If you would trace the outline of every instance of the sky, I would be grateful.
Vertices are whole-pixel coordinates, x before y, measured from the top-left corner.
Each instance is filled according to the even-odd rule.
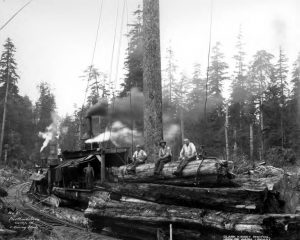
[[[92,55],[95,42],[99,16],[101,15],[99,32],[93,64],[101,71],[107,73],[109,77],[119,85],[124,77],[124,62],[128,40],[125,35],[127,30],[126,24],[133,21],[132,13],[142,4],[142,0],[126,0],[34,0],[0,32],[0,52],[4,51],[2,45],[9,36],[12,40],[17,50],[15,57],[18,64],[18,72],[20,76],[19,84],[20,94],[29,96],[32,101],[36,101],[38,97],[37,85],[42,81],[49,82],[56,97],[57,109],[59,115],[72,114],[75,105],[79,106],[83,105],[86,83],[80,77],[92,61]],[[174,52],[178,71],[191,76],[194,63],[201,63],[203,74],[207,66],[207,58],[209,39],[210,13],[212,9],[212,46],[219,40],[222,45],[221,49],[225,56],[225,59],[230,66],[235,65],[232,58],[235,53],[236,37],[241,27],[245,44],[246,61],[250,61],[256,51],[264,49],[278,56],[279,46],[283,48],[289,59],[290,65],[294,62],[300,49],[300,0],[160,0],[160,22],[162,69],[166,66],[166,49],[171,46]],[[20,8],[29,0],[0,0],[0,27]],[[225,85],[225,97],[229,97],[229,80]],[[234,70],[230,67],[228,75]],[[101,1],[103,1],[101,12]]]

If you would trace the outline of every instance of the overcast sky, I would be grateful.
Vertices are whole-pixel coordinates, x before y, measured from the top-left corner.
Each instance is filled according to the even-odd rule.
[[[42,80],[50,83],[56,96],[58,110],[60,114],[72,113],[74,109],[73,104],[82,105],[86,85],[79,77],[91,62],[92,55],[100,9],[101,0],[33,0],[15,19],[0,32],[0,42],[2,46],[7,37],[11,38],[17,48],[16,59],[20,76],[19,85],[21,94],[25,94],[35,101],[38,95],[36,86]],[[281,44],[291,63],[295,61],[297,54],[300,50],[300,0],[213,0],[212,46],[217,41],[222,42],[222,50],[226,57],[226,61],[232,65],[232,57],[235,53],[236,37],[241,26],[243,31],[247,60],[250,60],[257,50],[264,49],[278,56],[278,49]],[[178,70],[190,75],[195,62],[201,63],[203,72],[207,66],[207,58],[211,0],[160,0],[161,41],[162,59],[163,68],[165,63],[166,48],[171,44],[177,60]],[[94,65],[109,75],[117,11],[119,9],[117,25],[117,34],[113,65],[112,80],[118,79],[119,84],[122,80],[122,70],[127,40],[124,36],[126,32],[127,11],[129,15],[129,24],[132,20],[132,12],[143,2],[139,0],[127,0],[128,8],[125,12],[123,22],[121,19],[124,0],[103,0],[103,8],[99,36],[95,56]],[[0,26],[23,5],[28,1],[25,0],[0,0]],[[117,54],[120,45],[119,75],[116,78]],[[3,49],[1,45],[0,49],[1,53]]]

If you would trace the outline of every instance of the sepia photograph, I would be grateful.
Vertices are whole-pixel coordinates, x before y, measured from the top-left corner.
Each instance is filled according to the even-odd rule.
[[[300,0],[0,0],[0,240],[300,240]]]

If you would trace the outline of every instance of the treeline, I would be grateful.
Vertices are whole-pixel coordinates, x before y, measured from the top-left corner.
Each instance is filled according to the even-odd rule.
[[[198,146],[204,144],[208,154],[222,157],[226,157],[226,150],[225,127],[228,133],[228,149],[230,158],[243,159],[248,160],[252,158],[257,160],[269,157],[281,155],[281,159],[273,159],[275,164],[284,164],[289,161],[294,162],[293,151],[299,154],[300,132],[299,108],[300,82],[300,53],[292,66],[288,66],[288,60],[282,48],[278,48],[278,53],[273,54],[263,50],[258,50],[249,63],[245,61],[246,53],[243,48],[244,44],[241,30],[236,39],[236,51],[232,56],[235,62],[234,71],[230,76],[228,71],[229,65],[225,62],[221,43],[217,42],[212,48],[209,68],[195,64],[193,73],[189,76],[183,74],[179,74],[174,51],[170,48],[167,49],[166,60],[166,66],[162,68],[163,82],[163,111],[169,122],[177,123],[180,127],[181,131],[173,144],[173,148],[177,152],[180,147],[182,137],[188,137]],[[128,71],[123,86],[122,96],[126,95],[132,87],[138,87],[142,92],[142,58],[143,54],[142,47],[142,11],[138,10],[134,13],[136,17],[136,22],[130,25],[128,55],[125,62],[125,66]],[[231,92],[229,101],[225,101],[223,89],[225,81],[231,81]],[[228,124],[225,126],[226,114],[226,107],[228,111]],[[253,136],[251,142],[249,136]]]
[[[3,123],[3,114],[4,104],[7,107],[5,120],[3,144],[1,163],[5,163],[14,166],[40,164],[40,149],[44,140],[38,137],[38,132],[44,132],[46,128],[52,123],[51,113],[56,109],[55,98],[48,83],[42,82],[37,86],[39,91],[39,99],[34,103],[30,100],[28,96],[23,96],[19,94],[18,82],[23,79],[18,74],[17,63],[15,59],[15,55],[16,49],[11,39],[9,37],[3,46],[0,62],[0,111],[1,127]],[[7,92],[7,102],[5,97]]]

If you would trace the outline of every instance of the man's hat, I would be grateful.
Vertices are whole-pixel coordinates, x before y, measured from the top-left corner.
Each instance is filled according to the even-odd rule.
[[[136,144],[136,148],[142,148],[142,146],[138,144],[137,146]]]
[[[161,140],[159,143],[160,147],[162,143],[165,143],[166,145],[166,141],[165,140]]]

